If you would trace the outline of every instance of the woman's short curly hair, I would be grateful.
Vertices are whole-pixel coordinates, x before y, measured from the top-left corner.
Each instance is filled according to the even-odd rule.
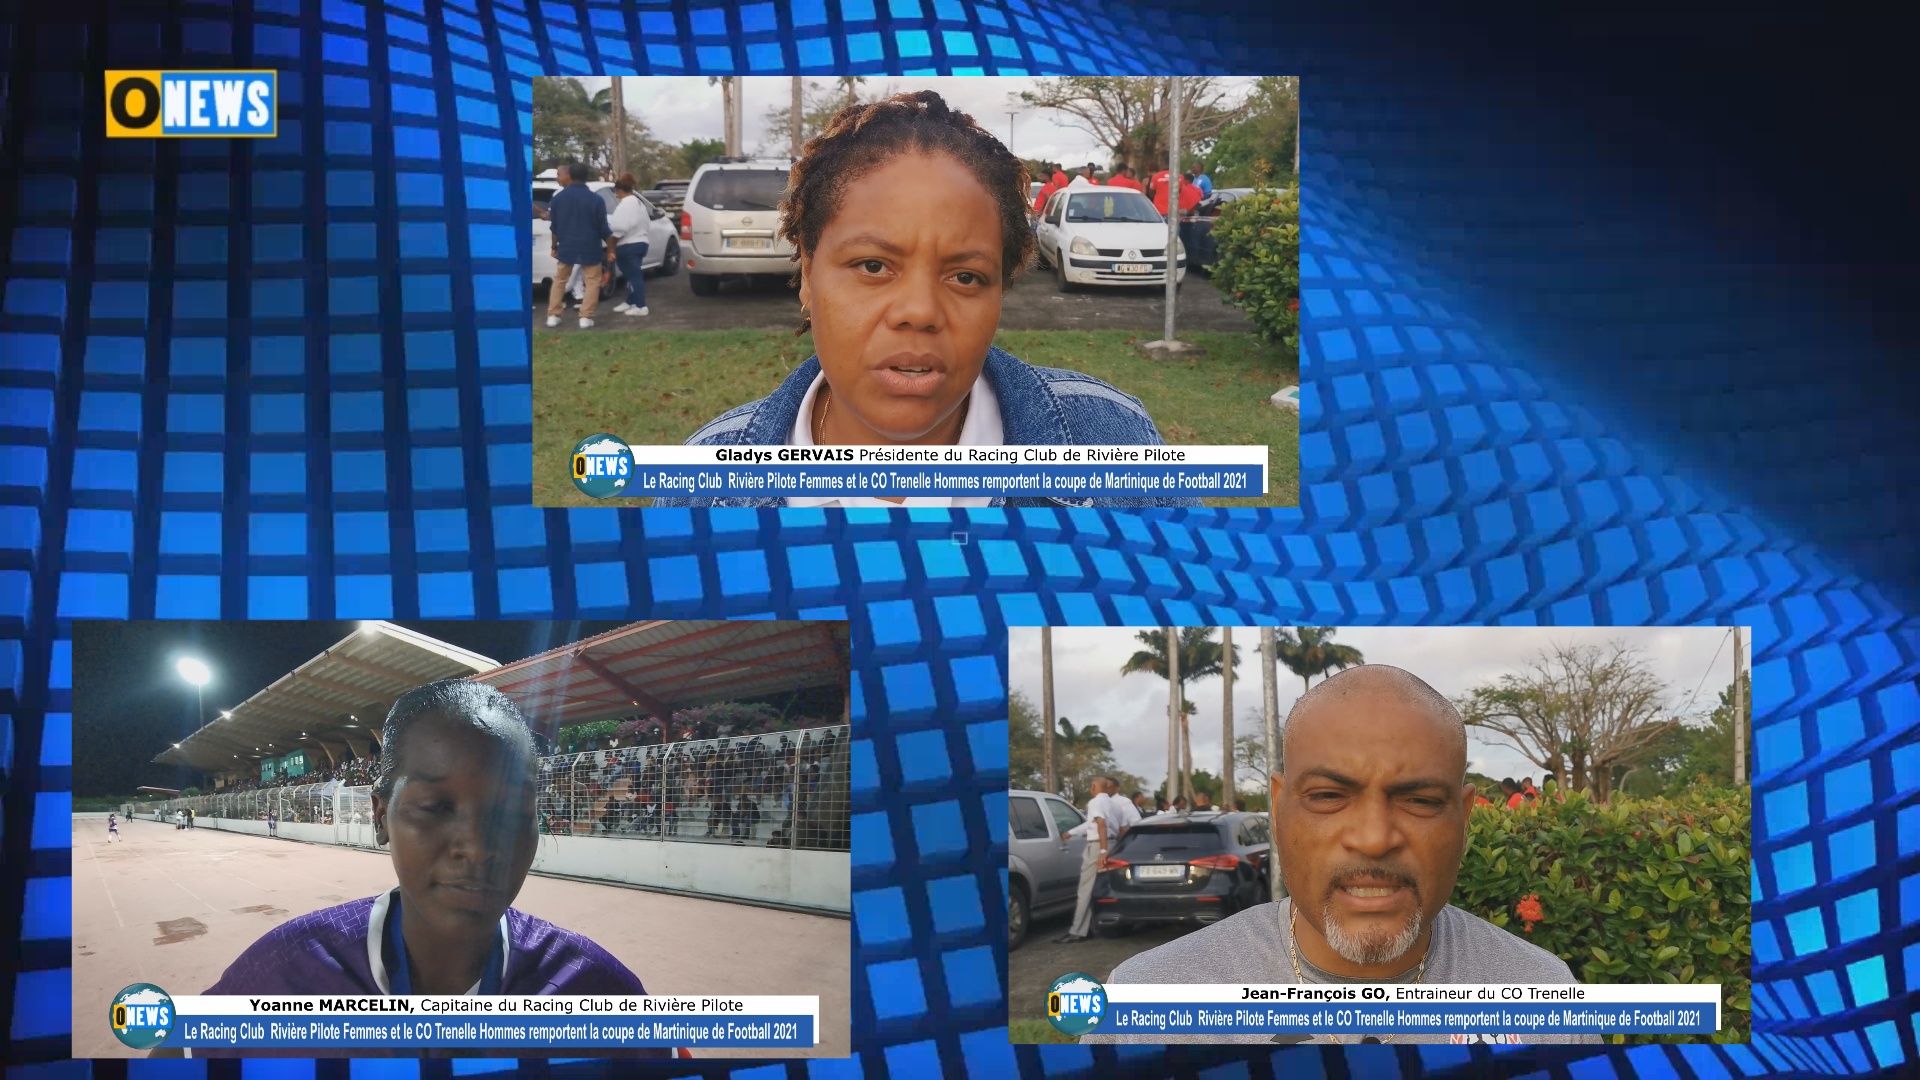
[[[1029,169],[996,138],[965,113],[953,111],[938,92],[925,90],[840,109],[823,133],[809,141],[791,169],[786,198],[782,206],[781,236],[794,245],[797,283],[799,259],[815,250],[825,229],[838,212],[848,185],[900,154],[909,152],[942,153],[954,159],[970,172],[994,198],[999,212],[1003,246],[1002,289],[1029,267],[1036,244],[1028,220]],[[811,319],[803,319],[800,333],[809,329]]]

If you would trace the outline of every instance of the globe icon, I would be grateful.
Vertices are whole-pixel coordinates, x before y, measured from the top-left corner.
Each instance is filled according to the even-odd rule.
[[[624,494],[634,474],[634,463],[629,445],[623,440],[610,434],[600,433],[582,439],[571,456],[571,475],[578,489],[589,497],[604,498]]]

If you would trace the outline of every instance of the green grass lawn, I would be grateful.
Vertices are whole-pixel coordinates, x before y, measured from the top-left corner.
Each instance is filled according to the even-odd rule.
[[[607,431],[636,444],[680,444],[703,424],[731,408],[765,396],[812,353],[812,338],[779,331],[672,331],[611,334],[536,332],[533,337],[534,503],[545,506],[604,505],[579,493],[567,476],[572,448],[586,435]],[[1206,349],[1203,357],[1173,361],[1150,360],[1136,348],[1145,335],[1123,331],[1007,331],[994,343],[1032,364],[1078,370],[1108,382],[1143,400],[1168,444],[1269,445],[1269,494],[1259,499],[1208,498],[1207,506],[1298,506],[1298,417],[1267,400],[1279,388],[1298,382],[1297,360],[1247,334],[1198,333],[1185,337]]]
[[[1048,1020],[1012,1019],[1009,1022],[1009,1043],[1060,1043],[1068,1044],[1077,1043],[1077,1040],[1058,1032]]]

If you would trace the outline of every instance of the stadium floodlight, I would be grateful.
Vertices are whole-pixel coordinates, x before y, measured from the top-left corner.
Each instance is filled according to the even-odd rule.
[[[204,662],[192,657],[183,657],[177,661],[176,670],[181,677],[194,686],[196,693],[196,705],[195,730],[204,725],[204,687],[211,679],[211,671]]]

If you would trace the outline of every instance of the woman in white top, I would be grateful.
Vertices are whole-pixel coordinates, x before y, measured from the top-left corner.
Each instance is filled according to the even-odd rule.
[[[629,293],[627,301],[615,306],[613,311],[630,316],[645,316],[649,314],[645,299],[644,280],[644,258],[647,252],[650,217],[643,201],[635,194],[636,181],[632,174],[626,172],[617,179],[614,189],[620,198],[609,217],[609,224],[615,243],[615,261],[627,284]]]

